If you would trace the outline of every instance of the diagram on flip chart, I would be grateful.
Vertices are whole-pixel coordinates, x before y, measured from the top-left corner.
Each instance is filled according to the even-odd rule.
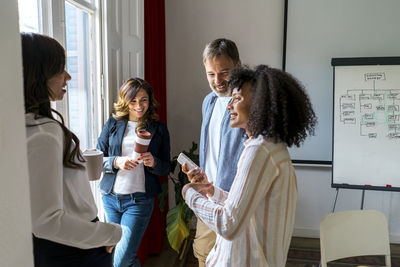
[[[333,158],[333,184],[339,184],[361,186],[392,187],[400,187],[400,169],[398,168],[400,160],[400,65],[368,65],[366,66],[335,66],[334,93]]]
[[[400,88],[386,89],[376,88],[382,83],[386,81],[386,72],[379,72],[377,73],[365,73],[364,76],[366,82],[370,82],[372,85],[372,89],[367,88],[361,89],[348,89],[345,94],[339,96],[340,122],[345,125],[357,125],[359,128],[359,134],[368,138],[378,138],[378,134],[390,139],[393,138],[400,138]]]

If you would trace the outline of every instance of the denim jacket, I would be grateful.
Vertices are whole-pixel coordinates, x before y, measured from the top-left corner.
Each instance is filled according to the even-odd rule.
[[[217,167],[217,173],[213,184],[226,191],[229,191],[235,177],[237,169],[237,164],[244,147],[244,142],[243,131],[239,128],[230,128],[230,118],[229,111],[226,109],[221,124],[221,129],[219,153]],[[203,119],[201,128],[200,147],[199,153],[200,163],[200,167],[203,171],[204,169],[206,155],[206,147],[208,135],[208,129],[212,113],[218,96],[214,92],[210,92],[205,98],[202,105],[202,115]]]
[[[146,194],[150,196],[155,196],[161,192],[161,187],[157,176],[163,176],[168,174],[170,170],[170,142],[169,133],[166,125],[160,122],[151,122],[146,129],[148,131],[152,134],[152,138],[148,148],[148,152],[151,152],[155,161],[155,168],[144,166],[145,176],[145,186]],[[113,163],[116,156],[121,156],[122,145],[122,141],[127,124],[127,120],[117,120],[112,117],[110,117],[107,121],[98,139],[97,149],[101,150],[104,154],[103,163],[103,177],[100,183],[100,191],[104,194],[108,194],[112,192],[113,187],[118,169],[114,168]]]

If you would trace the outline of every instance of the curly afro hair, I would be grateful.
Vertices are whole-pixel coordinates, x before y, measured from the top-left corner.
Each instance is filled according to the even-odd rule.
[[[231,89],[236,88],[240,89],[245,82],[250,82],[251,86],[250,90],[252,94],[252,103],[249,114],[249,119],[247,123],[247,130],[251,136],[255,137],[261,134],[277,142],[284,142],[290,147],[294,145],[299,146],[309,134],[314,136],[314,131],[317,121],[315,114],[312,108],[311,102],[302,85],[291,75],[283,71],[263,65],[260,65],[252,69],[246,66],[236,68],[232,72],[229,83]]]

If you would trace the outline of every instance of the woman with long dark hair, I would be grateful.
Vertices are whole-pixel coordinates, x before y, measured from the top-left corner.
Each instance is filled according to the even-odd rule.
[[[204,172],[194,175],[198,169],[188,172],[189,178],[193,182],[184,186],[182,193],[188,205],[202,221],[217,233],[216,243],[207,258],[206,266],[230,267],[235,266],[285,266],[286,260],[294,225],[297,194],[297,186],[296,175],[287,148],[293,145],[299,146],[309,134],[313,134],[316,120],[311,103],[301,84],[287,72],[261,65],[253,69],[242,67],[233,70],[230,79],[230,86],[233,90],[231,101],[228,106],[231,127],[242,128],[248,138],[238,164],[238,170],[229,193],[203,180]],[[211,201],[199,192],[208,194]]]
[[[60,113],[52,109],[50,101],[57,101],[62,100],[67,88],[67,82],[72,78],[65,69],[66,61],[65,52],[62,46],[54,39],[43,35],[32,33],[21,33],[23,64],[25,113],[26,123],[28,160],[30,183],[31,211],[35,267],[72,266],[112,267],[112,249],[121,237],[121,229],[119,225],[100,222],[97,218],[97,210],[90,187],[85,162],[79,146],[79,140],[64,124],[63,118]],[[59,120],[55,118],[54,113],[58,116]]]
[[[168,129],[164,124],[158,121],[157,109],[159,105],[154,97],[153,90],[149,83],[139,78],[130,78],[120,88],[118,101],[114,104],[115,112],[107,121],[98,140],[97,148],[104,152],[103,177],[100,183],[100,189],[103,195],[103,203],[107,221],[121,224],[123,232],[121,240],[115,248],[114,267],[141,266],[136,253],[151,216],[154,202],[154,197],[161,192],[161,187],[157,176],[163,176],[168,174],[170,170],[170,142]],[[139,145],[149,146],[147,150],[140,153],[135,152],[135,148]],[[144,132],[148,138],[139,142],[136,137]]]

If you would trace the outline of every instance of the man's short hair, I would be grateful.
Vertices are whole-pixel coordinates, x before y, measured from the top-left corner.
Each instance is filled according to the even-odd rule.
[[[203,62],[210,58],[213,59],[222,55],[223,55],[231,59],[235,65],[239,62],[240,58],[239,57],[239,53],[236,45],[233,41],[223,38],[219,38],[207,44],[203,52]]]

